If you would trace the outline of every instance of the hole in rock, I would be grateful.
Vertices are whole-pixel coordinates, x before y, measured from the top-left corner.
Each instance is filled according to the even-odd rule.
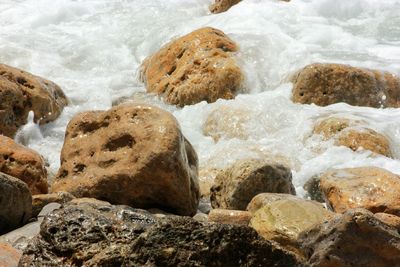
[[[87,165],[81,164],[79,164],[74,167],[74,172],[81,172],[85,170],[86,166]]]
[[[167,74],[169,75],[173,74],[173,71],[174,73],[176,69],[176,65],[175,64]]]
[[[134,143],[134,140],[132,136],[128,134],[124,134],[124,135],[114,138],[112,138],[104,145],[104,149],[108,150],[109,151],[115,151],[124,147],[132,147]]]

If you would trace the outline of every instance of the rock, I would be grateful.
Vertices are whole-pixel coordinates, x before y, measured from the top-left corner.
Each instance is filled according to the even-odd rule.
[[[67,192],[59,192],[57,193],[36,195],[32,196],[32,217],[36,217],[47,204],[52,203],[56,203],[63,204],[70,201],[75,198],[73,195]]]
[[[193,215],[193,219],[197,221],[203,222],[207,222],[208,220],[208,215],[203,213],[197,213],[194,217]]]
[[[22,252],[16,249],[9,245],[4,243],[0,243],[0,266],[5,267],[17,267],[18,265],[19,260],[22,254]]]
[[[314,200],[320,202],[325,202],[324,196],[323,195],[321,191],[319,183],[320,183],[320,176],[318,175],[314,175],[305,183],[303,187],[306,191],[307,192],[306,197],[308,197],[312,200]]]
[[[343,130],[351,126],[357,125],[358,127],[359,123],[358,122],[354,122],[346,118],[334,117],[328,117],[317,121],[314,126],[313,133],[315,134],[319,134],[323,136],[325,140],[329,139],[336,136],[339,133]]]
[[[7,175],[0,172],[0,234],[5,233],[22,225],[31,217],[32,203],[32,199],[31,194],[26,184],[18,179]]]
[[[59,86],[48,80],[21,70],[4,64],[0,64],[0,134],[10,137],[13,137],[18,129],[27,122],[28,113],[32,110],[34,113],[34,122],[42,124],[55,120],[61,113],[63,109],[68,103],[67,98]]]
[[[148,92],[150,92],[162,95],[167,103],[173,104],[181,106],[195,104],[202,101],[213,102],[220,98],[227,99],[233,99],[240,89],[243,78],[243,74],[232,57],[232,52],[237,52],[238,46],[221,31],[216,29],[207,27],[199,29],[173,41],[167,44],[157,52],[146,59],[143,63],[141,69],[141,79],[145,84]]]
[[[325,222],[301,234],[299,239],[303,249],[308,258],[307,266],[364,266],[369,267],[399,266],[400,258],[400,235],[396,229],[384,223],[378,219],[370,212],[365,210],[360,209],[348,211],[342,215],[336,216],[333,220]]]
[[[387,224],[396,228],[399,232],[400,234],[400,217],[391,214],[383,213],[377,213],[373,215],[386,224]]]
[[[374,213],[382,212],[400,216],[400,177],[386,170],[375,167],[358,167],[360,168],[336,169],[329,170],[321,175],[320,183],[320,187],[328,204],[335,212],[342,213],[350,209],[359,208],[364,208],[369,210]]]
[[[215,3],[211,5],[210,6],[209,8],[210,12],[215,13],[221,13],[226,11],[232,7],[232,6],[237,4],[243,0],[215,0]]]
[[[131,242],[151,224],[155,222],[152,216],[147,212],[140,210],[136,210],[126,206],[115,206],[103,201],[93,201],[85,199],[77,203],[68,202],[63,208],[54,211],[46,217],[44,219],[41,225],[40,234],[30,242],[24,252],[19,265],[21,266],[121,266],[123,262],[130,250]]]
[[[114,204],[124,204],[139,208],[157,208],[180,215],[192,215],[196,213],[199,200],[198,171],[198,161],[196,153],[191,145],[182,134],[178,122],[170,113],[155,107],[144,104],[123,104],[106,111],[95,111],[82,113],[75,116],[68,125],[64,144],[61,154],[61,165],[52,188],[52,192],[66,191],[77,197],[91,197],[108,201]]]
[[[33,150],[18,144],[14,142],[14,140],[5,136],[0,135],[0,172],[4,173],[19,179],[26,183],[33,195],[37,194],[48,193],[47,174],[43,157]]]
[[[263,237],[268,240],[273,240],[279,243],[286,248],[297,252],[299,246],[298,237],[301,232],[311,227],[315,224],[323,222],[330,219],[333,215],[333,213],[327,210],[318,202],[307,200],[294,196],[286,194],[278,194],[264,193],[256,196],[249,205],[248,209],[253,215],[249,225],[253,228]]]
[[[400,107],[400,78],[387,72],[358,68],[347,65],[335,64],[325,64],[317,63],[306,66],[295,75],[292,80],[294,84],[293,91],[293,102],[304,104],[309,104],[313,103],[320,106],[324,106],[341,102],[356,106],[365,106],[377,108],[386,107]]]
[[[212,222],[227,224],[244,225],[248,225],[250,221],[252,215],[250,212],[246,211],[233,210],[219,209],[214,209],[210,211],[208,218],[209,221]]]
[[[284,193],[295,194],[295,189],[292,183],[292,177],[291,170],[282,165],[273,163],[266,162],[262,160],[252,160],[240,160],[226,170],[219,173],[216,178],[214,186],[211,189],[211,194],[210,199],[213,208],[231,209],[238,210],[245,210],[248,204],[254,196],[260,193],[268,192],[277,193]]]

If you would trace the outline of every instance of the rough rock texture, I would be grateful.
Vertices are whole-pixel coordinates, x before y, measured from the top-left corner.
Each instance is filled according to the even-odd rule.
[[[166,103],[175,104],[181,106],[193,104],[203,101],[214,102],[219,98],[228,99],[232,99],[240,89],[243,78],[243,74],[230,54],[238,50],[237,45],[221,31],[213,28],[201,28],[167,44],[154,54],[149,57],[143,62],[141,72],[141,79],[145,84],[148,92],[152,92],[163,96]]]
[[[150,214],[124,206],[114,206],[104,203],[83,201],[79,204],[68,203],[62,209],[56,210],[43,220],[39,237],[34,238],[24,252],[19,266],[139,266],[257,266],[300,266],[294,255],[281,249],[274,244],[262,239],[250,227],[197,222],[189,217],[168,216],[156,222]]]
[[[157,208],[181,215],[195,215],[199,201],[198,174],[198,164],[197,155],[190,143],[185,139],[175,118],[169,112],[144,104],[121,104],[107,111],[99,111],[87,112],[76,115],[68,125],[64,144],[61,154],[61,166],[52,188],[52,192],[67,191],[78,197],[91,197],[108,201],[114,204],[124,204],[140,208]]]
[[[32,199],[31,194],[26,184],[18,179],[7,175],[0,172],[0,235],[6,232],[16,228],[22,225],[29,219],[31,215],[32,205]]]
[[[326,139],[334,138],[335,144],[341,146],[345,146],[355,151],[361,148],[392,158],[392,154],[389,140],[386,136],[364,126],[361,121],[354,121],[344,118],[331,117],[317,122],[314,127],[313,133],[320,134]]]
[[[221,13],[226,11],[232,7],[232,6],[237,4],[243,0],[215,0],[215,4],[214,2],[209,8],[210,12],[215,13]]]
[[[278,194],[264,193],[256,196],[249,205],[248,209],[253,215],[249,225],[253,228],[263,237],[268,240],[273,240],[290,249],[296,250],[299,246],[297,242],[298,237],[301,232],[311,227],[315,224],[323,222],[330,219],[333,215],[333,213],[325,209],[320,203],[304,199],[294,196],[286,194]]]
[[[314,200],[320,202],[325,202],[325,200],[320,188],[320,176],[318,175],[314,175],[305,183],[303,187],[306,191],[307,192],[306,197],[308,197],[312,200]]]
[[[40,194],[48,192],[47,173],[45,166],[45,162],[41,155],[36,152],[35,151],[16,143],[10,138],[0,135],[0,171],[21,180],[27,184],[32,194]]]
[[[34,122],[42,124],[55,120],[59,116],[63,109],[68,104],[68,100],[62,90],[54,83],[50,81],[13,67],[0,63],[0,134],[13,137],[20,126],[26,123],[29,111],[34,111]]]
[[[294,84],[293,93],[293,101],[298,103],[307,104],[315,103],[317,105],[324,106],[336,103],[343,102],[356,106],[365,106],[378,108],[385,107],[400,107],[400,81],[399,77],[387,72],[352,67],[347,65],[335,64],[323,64],[317,63],[306,66],[295,75],[292,80]]]
[[[73,195],[67,192],[56,192],[58,193],[36,195],[32,196],[32,217],[36,217],[47,204],[52,203],[56,203],[63,204],[70,201],[75,198]]]
[[[333,170],[329,170],[320,176],[320,187],[329,206],[336,212],[342,213],[350,209],[359,208],[366,208],[374,213],[383,212],[400,216],[400,177],[386,170],[375,167],[362,167],[358,168],[353,168]]]
[[[391,214],[383,213],[375,213],[374,216],[385,223],[396,228],[399,232],[400,234],[400,217]]]
[[[248,204],[256,194],[267,192],[276,193],[284,193],[295,194],[295,190],[292,181],[291,170],[282,165],[273,163],[266,162],[262,160],[257,160],[245,160],[237,162],[232,166],[224,171],[220,172],[215,179],[215,183],[211,190],[210,200],[213,208],[217,208],[239,210],[245,210]]]
[[[5,267],[17,267],[18,265],[19,260],[22,254],[22,252],[16,249],[9,245],[4,243],[0,243],[0,266]]]
[[[233,210],[219,209],[212,209],[209,214],[208,219],[210,222],[214,222],[227,224],[248,225],[251,219],[252,215],[250,212],[246,211]]]
[[[378,219],[370,212],[365,210],[360,209],[358,210],[352,210],[336,217],[332,220],[316,226],[312,229],[301,234],[300,238],[300,242],[305,253],[308,257],[307,266],[322,266],[326,267],[355,266],[376,267],[395,266],[399,266],[400,260],[400,233],[393,227],[387,225]]]

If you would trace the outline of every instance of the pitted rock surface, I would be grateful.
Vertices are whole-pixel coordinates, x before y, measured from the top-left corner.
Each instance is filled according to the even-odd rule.
[[[45,194],[41,194],[32,196],[32,217],[36,217],[47,204],[52,203],[56,203],[63,204],[68,202],[75,198],[73,195],[67,192],[56,192],[58,193]]]
[[[290,169],[282,165],[261,160],[252,159],[250,160],[242,160],[233,164],[231,167],[221,172],[216,176],[214,184],[210,191],[211,193],[210,198],[213,208],[217,208],[239,210],[245,210],[250,201],[258,194],[267,192],[274,193],[281,193],[296,194],[295,189],[292,183],[292,175]]]
[[[31,217],[32,205],[32,198],[29,189],[25,183],[18,179],[5,174],[0,172],[0,234],[3,234],[18,227],[23,225]]]
[[[181,132],[178,122],[170,113],[152,106],[137,103],[119,105],[107,111],[95,111],[82,113],[75,116],[68,125],[64,144],[61,154],[61,166],[52,188],[52,192],[66,191],[77,197],[91,197],[108,201],[114,204],[124,204],[138,208],[159,208],[180,215],[192,215],[196,213],[199,200],[198,171],[198,163],[197,154]]]
[[[213,102],[220,98],[227,99],[232,99],[240,90],[243,78],[243,74],[232,57],[232,53],[238,50],[238,46],[221,31],[216,29],[207,27],[199,29],[190,33],[167,44],[154,54],[149,57],[143,62],[141,72],[141,79],[145,84],[148,92],[152,92],[163,96],[165,101],[168,103],[181,106],[195,104],[202,101]]]
[[[293,102],[304,104],[309,104],[313,103],[320,106],[324,106],[341,102],[356,106],[365,106],[377,108],[394,107],[400,107],[400,78],[390,73],[381,71],[358,68],[347,65],[337,64],[327,64],[315,63],[305,67],[296,74],[292,80],[294,84],[293,93]]]
[[[47,171],[45,167],[45,162],[42,156],[35,151],[14,142],[14,140],[5,136],[0,135],[0,171],[21,180],[27,184],[32,194],[42,194],[48,192],[47,175]]]
[[[59,86],[52,82],[24,71],[4,64],[0,64],[0,134],[13,137],[20,126],[24,125],[27,121],[29,111],[34,111],[34,122],[42,124],[55,120],[61,113],[63,109],[68,103],[67,98]]]

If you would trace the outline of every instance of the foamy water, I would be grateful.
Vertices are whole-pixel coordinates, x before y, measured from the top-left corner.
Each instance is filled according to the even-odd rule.
[[[318,62],[343,63],[385,70],[400,75],[400,0],[357,0],[347,1],[325,0],[293,0],[289,3],[272,0],[245,0],[223,14],[211,15],[207,8],[211,0],[44,0],[0,0],[0,62],[21,68],[54,81],[61,86],[72,102],[58,120],[40,128],[29,122],[18,135],[18,140],[41,153],[49,161],[51,173],[57,172],[66,124],[79,111],[110,108],[113,102],[124,97],[136,96],[171,111],[179,121],[184,133],[198,152],[202,170],[225,167],[240,158],[281,158],[292,168],[296,190],[303,195],[302,186],[309,177],[331,167],[379,166],[400,174],[400,109],[376,109],[338,104],[327,107],[294,104],[290,100],[292,85],[285,82],[290,74],[309,63]],[[137,78],[137,71],[143,59],[171,39],[205,26],[215,27],[223,31],[239,44],[241,51],[235,56],[246,74],[246,90],[250,93],[241,95],[232,101],[220,100],[212,104],[201,103],[181,109],[164,104],[157,97],[145,95],[145,89]],[[313,123],[318,119],[330,116],[347,117],[365,121],[367,126],[384,134],[389,138],[395,159],[372,155],[368,150],[354,152],[347,148],[334,146],[332,141],[324,141],[319,137],[312,134]],[[224,134],[217,144],[211,137],[203,135],[202,126],[211,112],[234,114],[227,122],[219,122],[233,128],[240,126],[245,139],[233,138]]]

